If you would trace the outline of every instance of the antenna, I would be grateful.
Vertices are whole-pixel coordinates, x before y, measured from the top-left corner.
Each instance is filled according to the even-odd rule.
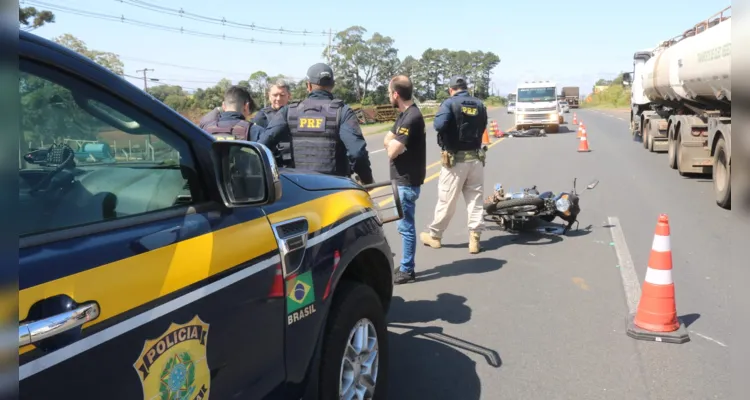
[[[573,194],[577,194],[576,189],[576,184],[577,178],[574,178],[573,185],[573,191],[572,189]]]

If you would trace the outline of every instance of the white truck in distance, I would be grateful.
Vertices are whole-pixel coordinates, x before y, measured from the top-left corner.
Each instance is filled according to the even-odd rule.
[[[524,130],[533,127],[540,127],[544,128],[546,132],[555,133],[559,131],[559,127],[562,118],[559,112],[559,106],[557,100],[557,88],[555,82],[545,81],[535,81],[518,84],[516,92],[515,117],[515,125],[517,130]]]
[[[669,168],[677,169],[680,175],[713,173],[714,190],[717,204],[726,209],[731,209],[731,22],[731,6],[697,24],[679,36],[662,43],[652,50],[635,52],[633,72],[624,74],[623,84],[632,86],[631,105],[631,131],[634,136],[642,136],[643,147],[652,152],[667,152]]]

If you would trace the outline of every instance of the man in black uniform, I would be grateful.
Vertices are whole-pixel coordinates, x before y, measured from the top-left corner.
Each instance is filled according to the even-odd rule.
[[[200,127],[210,134],[225,136],[231,136],[239,140],[251,140],[252,137],[256,137],[260,132],[259,127],[246,119],[255,109],[255,103],[247,90],[238,86],[232,86],[225,92],[224,99],[221,107],[222,111],[218,113],[214,110],[201,119]]]
[[[454,214],[459,193],[463,193],[468,208],[469,251],[473,254],[480,252],[479,239],[484,226],[483,213],[483,193],[485,153],[486,148],[482,146],[482,137],[487,125],[487,110],[482,101],[469,95],[465,78],[461,76],[455,76],[450,79],[449,88],[450,97],[441,104],[434,120],[434,127],[438,134],[438,144],[443,150],[441,154],[442,165],[438,185],[438,198],[433,221],[429,227],[429,232],[421,232],[420,239],[424,244],[434,248],[440,248],[442,235]]]
[[[398,221],[398,230],[402,237],[402,257],[399,270],[396,274],[394,283],[402,284],[415,279],[415,263],[414,259],[416,250],[415,203],[419,197],[426,173],[426,144],[425,123],[422,113],[412,100],[413,88],[412,83],[408,77],[401,75],[393,78],[389,84],[388,91],[391,104],[401,112],[398,117],[391,131],[387,133],[384,139],[384,143],[390,162],[390,178],[397,182],[398,194],[403,210],[403,218]]]
[[[280,109],[270,122],[268,128],[259,136],[259,142],[271,148],[281,142],[284,134],[289,133],[292,139],[292,163],[294,168],[347,177],[351,176],[352,172],[356,173],[363,184],[373,183],[373,177],[365,141],[355,113],[340,100],[333,98],[334,77],[332,69],[324,63],[318,63],[308,68],[307,83],[308,97],[301,101],[292,103]]]
[[[260,109],[255,115],[252,121],[256,124],[264,128],[268,126],[269,121],[275,116],[280,109],[289,103],[291,95],[289,86],[287,82],[280,79],[275,82],[270,86],[268,94],[270,105]],[[275,149],[274,154],[279,162],[279,166],[291,166],[291,139],[288,137],[283,137],[277,148]]]

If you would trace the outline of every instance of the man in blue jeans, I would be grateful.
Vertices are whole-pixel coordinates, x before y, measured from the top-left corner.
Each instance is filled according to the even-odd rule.
[[[388,92],[391,103],[394,107],[399,109],[400,113],[391,131],[387,133],[384,139],[384,145],[390,159],[390,178],[398,183],[398,194],[402,205],[404,216],[398,223],[398,230],[402,237],[402,258],[399,269],[396,273],[395,284],[401,284],[415,280],[415,255],[416,247],[415,204],[420,194],[421,187],[424,182],[426,173],[426,142],[425,123],[421,112],[412,100],[413,90],[413,84],[407,76],[399,75],[391,79],[388,88]]]

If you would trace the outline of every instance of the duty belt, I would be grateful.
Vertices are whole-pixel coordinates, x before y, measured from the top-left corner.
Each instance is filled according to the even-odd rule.
[[[471,161],[480,160],[480,158],[477,150],[472,150],[468,151],[457,151],[454,156],[455,158],[455,162],[467,162]]]

